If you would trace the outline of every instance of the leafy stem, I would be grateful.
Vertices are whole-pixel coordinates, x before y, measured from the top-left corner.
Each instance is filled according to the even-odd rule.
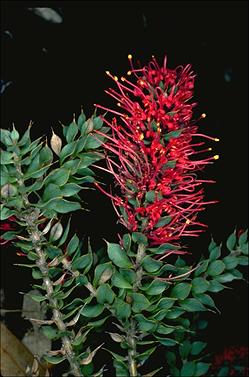
[[[25,208],[25,210],[18,215],[21,221],[25,221],[32,245],[33,249],[37,256],[37,258],[35,262],[42,275],[43,285],[46,290],[46,296],[53,313],[52,319],[60,332],[66,332],[66,325],[62,319],[62,314],[60,311],[57,299],[53,297],[54,293],[53,284],[49,276],[49,268],[46,259],[46,252],[42,249],[41,245],[44,237],[37,224],[39,223],[40,211],[29,203],[28,196],[22,193],[22,197]],[[82,376],[79,365],[75,357],[70,338],[66,334],[62,338],[62,352],[66,357],[69,363],[74,376]],[[15,155],[14,162],[18,178],[18,183],[20,187],[25,187],[22,175],[21,165],[17,155]]]
[[[136,321],[131,317],[129,329],[127,333],[127,338],[130,348],[128,352],[128,359],[130,376],[132,377],[136,377],[137,375],[137,368],[136,355],[137,357],[136,342],[137,337],[136,334]],[[138,247],[138,251],[137,253],[135,265],[136,279],[133,285],[133,289],[132,289],[134,293],[137,292],[141,284],[141,280],[143,275],[143,269],[141,265],[141,262],[144,256],[145,252],[145,245],[143,244],[139,244]]]

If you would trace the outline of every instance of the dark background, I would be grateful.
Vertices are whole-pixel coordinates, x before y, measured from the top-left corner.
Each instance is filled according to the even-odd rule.
[[[127,54],[132,53],[134,61],[139,60],[143,65],[148,62],[153,53],[161,61],[166,53],[168,57],[168,66],[173,69],[178,65],[191,63],[196,74],[195,99],[198,103],[198,114],[207,113],[207,118],[201,122],[200,132],[220,138],[220,143],[209,143],[220,157],[216,164],[206,167],[205,179],[215,179],[217,183],[206,188],[206,199],[218,199],[220,203],[208,208],[200,218],[209,225],[209,230],[197,240],[187,239],[185,243],[194,254],[199,255],[206,251],[211,233],[217,242],[224,241],[235,228],[246,228],[248,221],[248,49],[248,1],[70,1],[46,2],[2,1],[1,22],[2,31],[1,78],[12,83],[1,96],[1,115],[3,128],[9,128],[13,122],[18,130],[24,130],[31,118],[35,122],[32,136],[50,135],[51,126],[59,134],[61,130],[58,121],[71,122],[73,112],[79,113],[81,104],[88,117],[94,112],[94,102],[109,106],[116,105],[103,91],[113,84],[104,73],[107,69],[119,76],[129,69]],[[248,340],[247,282],[234,282],[233,290],[227,290],[216,298],[223,315],[211,315],[208,337],[214,350],[221,349],[224,345],[246,344]],[[87,197],[92,213],[84,214],[75,222],[76,231],[89,235],[100,243],[102,238],[116,241],[116,231],[123,231],[116,223],[115,214],[108,200],[93,191]],[[29,275],[17,270],[11,264],[16,258],[14,252],[6,254],[4,249],[5,258],[2,263],[3,269],[3,286],[7,289],[6,306],[13,308],[20,299],[15,297],[16,279],[20,279],[24,287],[28,287]],[[32,13],[27,7],[58,7],[64,21],[60,24],[52,24]],[[12,38],[7,34],[6,29],[12,33]],[[11,281],[15,275],[15,283]]]

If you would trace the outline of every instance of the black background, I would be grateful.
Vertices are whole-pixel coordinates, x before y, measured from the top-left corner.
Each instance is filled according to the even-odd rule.
[[[192,253],[197,256],[206,251],[211,233],[217,242],[224,241],[235,228],[246,228],[248,221],[248,77],[248,1],[71,1],[45,2],[2,1],[1,23],[2,30],[1,79],[13,82],[1,96],[1,115],[3,128],[9,128],[13,122],[19,131],[24,130],[31,118],[35,122],[32,136],[51,135],[51,126],[59,135],[61,131],[58,120],[64,123],[71,122],[73,112],[79,114],[81,104],[89,117],[93,112],[95,103],[111,106],[116,105],[103,91],[113,84],[104,73],[107,69],[119,76],[129,69],[127,54],[132,53],[134,61],[139,60],[143,65],[148,62],[153,53],[161,61],[166,53],[168,57],[168,66],[173,69],[178,65],[191,63],[196,74],[195,99],[198,103],[197,113],[207,112],[207,118],[201,122],[200,132],[220,138],[220,143],[209,143],[220,157],[216,164],[206,167],[205,179],[215,179],[217,183],[206,188],[206,199],[219,199],[219,204],[209,207],[201,217],[209,226],[209,230],[198,239],[185,241]],[[227,290],[217,298],[222,315],[211,315],[208,337],[214,350],[221,349],[224,345],[237,344],[246,344],[248,340],[247,323],[247,282],[234,282],[233,290]],[[77,232],[90,235],[98,244],[103,237],[113,242],[117,240],[116,232],[124,230],[116,224],[116,218],[109,201],[98,193],[93,192],[86,196],[91,213],[81,215],[75,222]],[[7,291],[6,306],[13,307],[21,300],[15,295],[17,278],[27,289],[30,276],[23,271],[17,271],[11,264],[17,257],[5,248],[2,264],[6,272],[2,274],[3,285]],[[62,24],[50,24],[26,9],[36,6],[61,8],[63,19]],[[3,32],[9,29],[13,39]]]

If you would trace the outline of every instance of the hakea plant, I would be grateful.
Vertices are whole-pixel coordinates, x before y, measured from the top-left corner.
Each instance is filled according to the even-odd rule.
[[[214,162],[218,156],[195,159],[196,155],[209,152],[210,147],[202,147],[204,138],[218,141],[218,139],[198,133],[198,123],[204,115],[193,121],[193,107],[197,104],[187,102],[193,97],[194,75],[189,65],[172,70],[166,67],[166,60],[161,68],[154,57],[147,67],[135,69],[130,55],[131,69],[127,76],[134,75],[135,79],[118,78],[106,72],[116,82],[117,90],[110,89],[106,92],[117,100],[120,111],[108,109],[101,105],[96,106],[116,115],[111,118],[94,115],[87,121],[83,113],[68,126],[63,126],[64,141],[53,132],[50,142],[51,148],[40,139],[30,142],[30,126],[21,139],[16,130],[1,130],[1,141],[4,147],[1,163],[1,192],[3,229],[2,243],[11,242],[18,248],[18,255],[31,259],[31,264],[17,263],[32,269],[32,277],[42,282],[33,286],[42,293],[32,297],[38,301],[48,302],[48,318],[41,323],[43,332],[51,339],[62,342],[58,350],[49,352],[42,358],[53,365],[68,360],[71,374],[77,376],[109,376],[126,377],[148,376],[201,376],[207,373],[210,364],[203,353],[206,344],[198,339],[200,327],[195,325],[195,316],[202,311],[218,311],[211,295],[226,288],[224,284],[244,277],[237,267],[248,264],[247,232],[232,232],[226,243],[228,252],[225,256],[221,246],[211,241],[207,255],[200,256],[193,267],[185,261],[186,247],[181,239],[187,236],[197,236],[207,226],[198,221],[197,217],[207,204],[216,202],[205,200],[202,184],[215,182],[198,178],[196,173],[206,165]],[[69,220],[66,226],[61,216],[81,208],[80,190],[86,186],[96,187],[110,197],[120,221],[129,231],[119,236],[119,243],[107,242],[107,251],[92,251],[89,242],[85,247],[76,234],[71,235]],[[92,169],[107,171],[114,176],[114,187],[110,192],[98,181]],[[113,360],[113,367],[109,365],[107,353],[104,367],[94,373],[94,361],[108,351]],[[105,331],[111,336],[104,346],[98,340]],[[153,359],[157,349],[162,353],[165,348],[164,360]],[[151,372],[148,360],[154,360],[156,368]],[[100,160],[107,164],[95,163]]]

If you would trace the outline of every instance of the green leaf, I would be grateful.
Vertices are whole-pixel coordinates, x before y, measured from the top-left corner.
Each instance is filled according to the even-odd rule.
[[[74,235],[71,239],[67,247],[67,254],[70,255],[71,255],[75,252],[79,245],[79,239],[75,233]]]
[[[103,284],[97,289],[96,294],[96,298],[99,304],[103,304],[107,302],[107,303],[112,304],[113,301],[115,297],[115,295],[111,288],[108,284]]]
[[[86,317],[93,318],[97,317],[98,316],[102,313],[104,309],[104,305],[100,304],[94,304],[96,305],[89,304],[85,306],[84,306],[82,310],[81,309],[81,314]]]
[[[238,263],[239,263],[238,258],[239,257],[233,256],[225,256],[227,257],[223,258],[223,261],[225,265],[225,268],[228,270],[233,269],[233,268],[237,267]]]
[[[61,238],[58,244],[58,246],[59,246],[63,245],[67,238],[70,228],[70,225],[71,219],[70,217],[67,223],[67,225],[62,237]]]
[[[210,285],[208,290],[211,292],[217,293],[218,292],[219,292],[225,288],[226,288],[225,286],[220,283],[215,279],[211,281],[210,280]]]
[[[72,264],[72,269],[73,271],[82,269],[92,264],[92,259],[91,255],[87,254],[82,256],[81,256],[75,259]]]
[[[57,338],[58,332],[58,330],[51,326],[42,326],[41,328],[42,332],[47,338],[52,340],[56,338]]]
[[[150,306],[150,302],[149,301],[143,294],[137,293],[132,293],[131,292],[130,297],[132,297],[132,310],[136,313],[140,313],[141,311],[145,310]]]
[[[113,273],[113,267],[111,262],[107,262],[107,263],[97,265],[95,269],[93,284],[94,286],[104,283],[110,279]]]
[[[183,300],[187,298],[188,297],[191,290],[191,284],[187,283],[177,283],[173,288],[171,292],[171,297],[176,298],[180,300]]]
[[[172,160],[170,161],[169,161],[163,165],[163,169],[167,169],[167,168],[171,169],[175,168],[177,160],[176,162],[176,160]]]
[[[185,310],[188,312],[192,312],[205,311],[206,309],[204,305],[198,300],[194,298],[190,298],[180,302],[180,306]]]
[[[239,237],[239,245],[240,247],[246,243],[247,243],[248,235],[248,230],[246,230],[246,231],[242,233]]]
[[[151,256],[146,256],[142,261],[142,265],[145,270],[150,273],[155,272],[159,270],[163,264],[163,263],[150,257]]]
[[[66,356],[51,356],[45,355],[44,354],[43,359],[46,361],[51,364],[58,364],[65,360],[66,358]]]
[[[45,189],[42,197],[43,203],[45,203],[52,199],[56,199],[61,198],[61,193],[60,189],[58,185],[53,183],[49,183]]]
[[[231,234],[228,238],[226,244],[227,248],[231,251],[233,251],[235,247],[236,243],[236,236],[235,232]]]
[[[195,372],[196,366],[194,361],[186,361],[188,362],[184,363],[183,367],[181,368],[180,375],[182,377],[191,377],[195,376]]]
[[[125,279],[120,273],[116,271],[113,275],[112,278],[112,284],[117,287],[119,288],[130,289],[132,288],[131,284],[126,280]]]
[[[114,357],[114,359],[120,362],[122,362],[126,361],[126,357],[120,355],[113,352],[108,349],[104,349],[107,351]]]
[[[172,219],[172,217],[170,216],[163,216],[165,217],[161,217],[158,222],[155,226],[155,228],[163,227],[164,226],[170,223]]]
[[[8,199],[17,195],[18,193],[16,186],[15,186],[11,184],[8,183],[4,185],[1,188],[1,197],[7,199]],[[9,202],[8,203],[9,205]]]
[[[133,242],[140,244],[142,244],[147,245],[148,241],[146,236],[142,233],[138,232],[133,232],[132,234],[132,238]]]
[[[131,313],[131,306],[127,303],[124,302],[120,299],[116,297],[114,302],[113,307],[115,309],[115,313],[118,319],[120,320],[127,319],[130,317]]]
[[[79,203],[75,202],[71,202],[64,199],[54,199],[50,204],[50,208],[54,210],[59,213],[66,213],[78,210],[79,209],[81,209],[81,205]]]
[[[168,283],[158,280],[153,280],[148,286],[144,286],[140,288],[145,291],[147,295],[158,295],[160,294],[169,286]]]
[[[99,159],[103,159],[104,155],[98,152],[84,152],[79,155],[80,159],[80,163],[78,169],[80,169],[87,168],[87,167],[95,162],[101,160]]]
[[[153,347],[148,349],[142,353],[141,353],[137,356],[137,360],[140,362],[145,362],[154,352],[157,348],[156,346]]]
[[[238,260],[239,265],[243,265],[244,266],[248,265],[249,261],[249,260],[248,256],[240,256],[237,258]]]
[[[175,365],[176,363],[176,357],[175,353],[171,351],[167,351],[166,355],[166,359],[169,366],[171,367]]]
[[[212,261],[216,260],[217,259],[221,256],[221,247],[219,246],[214,247],[212,250],[211,249],[209,260]]]
[[[183,360],[186,360],[187,359],[192,347],[192,346],[189,340],[185,340],[181,345],[180,343],[179,349],[180,355]]]
[[[78,142],[74,141],[70,143],[65,145],[62,149],[59,154],[61,164],[62,163],[65,159],[73,154],[76,148],[77,144],[77,143]]]
[[[155,191],[148,191],[147,193],[146,191],[145,200],[150,203],[154,203],[155,199]]]
[[[131,243],[131,238],[130,234],[124,234],[123,237],[123,245],[124,249],[128,252],[130,251]]]
[[[61,196],[68,197],[70,197],[76,194],[83,189],[82,188],[82,187],[74,183],[69,183],[62,187],[61,188]]]
[[[96,321],[90,322],[87,323],[87,326],[95,328],[93,327],[101,327],[110,316],[108,316],[106,317]]]
[[[138,323],[139,329],[142,332],[152,332],[156,329],[157,325],[157,323],[155,321],[147,319],[146,317],[141,314],[136,314],[134,317]]]
[[[32,271],[32,275],[33,279],[42,279],[43,277],[43,276],[39,269],[37,269],[33,268]]]
[[[208,295],[206,294],[202,294],[200,295],[199,295],[195,298],[199,298],[197,299],[203,304],[214,308],[218,310],[213,299]]]
[[[166,297],[161,299],[160,299],[156,307],[156,308],[160,310],[161,309],[166,309],[166,310],[171,308],[174,304],[176,300],[176,298],[172,298]]]
[[[166,318],[171,319],[175,319],[182,315],[184,312],[184,310],[180,308],[176,307],[172,309],[168,311],[167,310],[166,317]]]
[[[104,137],[96,134],[95,135],[89,134],[86,137],[85,135],[86,140],[84,148],[86,150],[95,149],[102,145],[105,139]]]
[[[203,350],[206,347],[207,343],[199,341],[194,341],[192,344],[191,350],[191,354],[195,356],[200,354]]]
[[[81,108],[81,113],[78,118],[77,121],[78,126],[81,131],[81,128],[86,119],[86,117],[82,109]]]
[[[208,289],[210,284],[206,279],[199,277],[192,279],[192,291],[196,294],[200,294],[206,292]]]
[[[248,255],[248,243],[241,245],[241,247],[240,247],[242,252],[244,255]]]
[[[168,243],[165,243],[161,245],[157,248],[148,248],[148,250],[153,252],[155,254],[162,254],[166,252],[164,251],[173,250],[177,250],[181,247]]]
[[[82,135],[86,135],[93,131],[94,126],[93,122],[93,118],[92,117],[88,119],[84,122],[84,123],[81,128],[81,131]]]
[[[46,185],[49,183],[53,183],[58,186],[64,186],[67,182],[69,178],[70,174],[70,172],[69,170],[62,167],[57,169],[56,169],[51,172],[46,179],[45,183]]]
[[[199,377],[205,375],[207,372],[210,366],[210,364],[202,362],[197,362],[196,364],[195,377]]]
[[[45,165],[52,162],[53,160],[53,153],[51,149],[49,148],[47,144],[39,151],[40,164]]]
[[[163,335],[167,335],[175,331],[175,330],[174,326],[165,326],[161,324],[159,324],[156,331],[158,332],[156,333],[159,333]]]
[[[50,236],[49,238],[50,242],[54,242],[58,240],[61,236],[63,232],[63,228],[60,222],[59,222],[55,224],[52,228],[50,232]]]
[[[15,128],[13,124],[13,129],[10,134],[11,138],[13,142],[17,142],[19,138],[19,134],[17,130]]]
[[[216,277],[216,280],[221,283],[225,283],[230,282],[236,279],[239,279],[230,272],[226,272],[228,273],[225,273],[221,275]]]
[[[176,340],[169,338],[163,338],[156,336],[155,338],[163,345],[168,347],[171,346],[175,346],[178,342]]]
[[[1,204],[0,216],[0,220],[5,220],[9,218],[11,216],[16,214],[16,211],[15,210],[11,210],[5,207]]]
[[[101,128],[103,125],[103,121],[101,117],[99,116],[93,118],[94,129],[97,130],[101,129]]]
[[[33,300],[37,302],[41,302],[47,299],[46,297],[39,295],[38,295],[31,293],[26,294],[29,295]]]
[[[221,260],[218,260],[211,262],[207,270],[207,274],[211,276],[216,276],[221,274],[225,269],[225,265]]]
[[[114,360],[113,363],[113,365],[116,371],[116,376],[121,377],[129,377],[129,373],[127,367],[127,365],[123,362],[122,361]]]
[[[207,270],[209,264],[209,260],[205,260],[200,262],[200,266],[195,270],[194,275],[194,276],[198,276],[200,275]]]
[[[119,244],[111,243],[107,242],[108,247],[107,249],[108,255],[109,257],[116,266],[123,268],[132,268],[133,266],[127,255],[125,253],[123,249],[122,250]]]
[[[10,131],[9,131],[5,129],[0,129],[0,141],[7,146],[11,146],[13,143],[12,138],[11,140],[11,135]]]
[[[75,121],[75,119],[69,126],[65,128],[65,131],[66,135],[65,135],[67,142],[68,143],[72,142],[75,138],[78,132],[78,127]]]
[[[211,252],[213,248],[217,246],[217,245],[213,238],[212,238],[210,243],[208,247],[208,251]]]
[[[169,140],[172,138],[176,138],[179,137],[183,130],[184,129],[177,129],[179,130],[175,130],[168,133],[164,136],[164,140],[168,141]]]

